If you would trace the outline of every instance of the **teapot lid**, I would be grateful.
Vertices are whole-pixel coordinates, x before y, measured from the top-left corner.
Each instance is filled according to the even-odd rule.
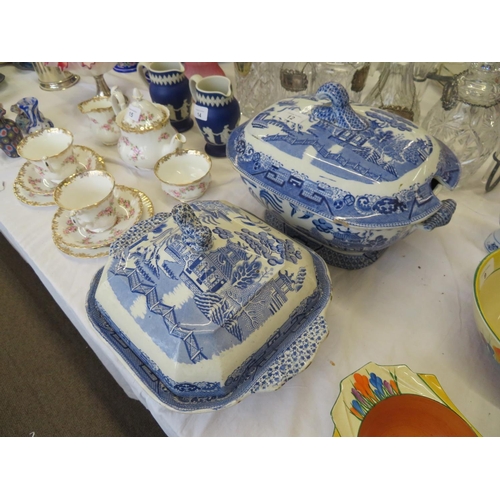
[[[125,131],[138,132],[148,131],[161,128],[169,121],[169,113],[168,108],[160,105],[156,105],[148,100],[144,99],[142,94],[137,88],[133,88],[133,99],[122,115],[121,120],[117,120],[117,124]]]

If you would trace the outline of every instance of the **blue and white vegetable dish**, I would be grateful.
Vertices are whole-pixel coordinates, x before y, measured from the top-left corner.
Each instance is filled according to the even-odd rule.
[[[436,195],[443,185],[449,189],[456,187],[460,176],[460,163],[449,148],[410,121],[383,110],[360,105],[350,105],[347,93],[339,83],[325,83],[314,96],[303,95],[279,101],[233,131],[228,142],[227,155],[254,197],[266,207],[266,221],[290,236],[305,243],[325,258],[332,265],[348,269],[362,268],[374,262],[387,247],[419,228],[430,230],[449,222],[457,204],[452,200],[440,201]]]
[[[222,201],[200,201],[175,206],[171,214],[161,213],[138,223],[111,245],[109,261],[94,279],[87,300],[88,315],[95,327],[118,352],[144,385],[166,406],[179,412],[199,412],[230,407],[252,392],[275,390],[308,366],[322,341],[329,334],[324,314],[331,300],[331,285],[327,266],[322,259],[302,245],[293,241],[246,211]]]

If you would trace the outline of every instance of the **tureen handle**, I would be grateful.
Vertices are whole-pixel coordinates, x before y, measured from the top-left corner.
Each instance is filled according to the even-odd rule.
[[[210,249],[212,245],[212,232],[207,226],[203,226],[195,214],[190,205],[183,203],[174,206],[171,213],[175,221],[178,225],[182,232],[182,241],[196,252],[204,252]]]
[[[349,96],[346,90],[340,83],[330,82],[320,86],[316,94],[317,99],[327,99],[331,102],[326,105],[322,105],[315,107],[311,113],[313,117],[319,120],[326,121],[344,129],[355,130],[363,130],[368,128],[368,124],[357,114],[353,110],[349,103]]]
[[[418,225],[418,227],[427,231],[430,231],[438,227],[444,226],[449,223],[455,211],[456,207],[456,202],[451,199],[446,199],[441,202],[441,206],[438,211]]]

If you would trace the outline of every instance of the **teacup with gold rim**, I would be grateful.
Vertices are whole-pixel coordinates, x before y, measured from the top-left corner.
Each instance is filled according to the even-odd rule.
[[[54,199],[59,207],[70,212],[70,216],[75,225],[85,232],[98,233],[108,230],[117,223],[117,213],[115,201],[115,181],[112,175],[105,171],[88,171],[81,173],[75,174],[67,178],[57,186],[54,192]]]
[[[60,128],[47,128],[43,130],[35,132],[27,136],[18,144],[17,151],[19,155],[34,164],[36,169],[47,185],[56,185],[67,177],[75,173],[78,167],[78,163],[73,150],[73,135],[70,131]]]
[[[211,160],[208,155],[196,150],[185,150],[179,149],[176,151],[166,155],[159,159],[155,165],[154,172],[157,178],[160,180],[162,189],[165,193],[180,201],[185,202],[194,200],[200,197],[205,193],[209,186],[211,181]]]

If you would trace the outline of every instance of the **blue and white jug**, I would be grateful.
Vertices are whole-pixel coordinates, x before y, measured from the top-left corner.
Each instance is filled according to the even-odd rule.
[[[234,95],[230,80],[224,76],[209,76],[204,78],[199,75],[193,75],[189,80],[191,93],[195,102],[194,114],[198,126],[206,142],[205,149],[206,153],[215,157],[226,157],[226,145],[232,131],[238,126],[240,118],[240,106]]]
[[[185,132],[192,128],[193,122],[191,115],[191,105],[192,101],[191,94],[189,90],[189,81],[186,76],[183,64],[179,62],[160,62],[144,63],[140,62],[137,67],[137,71],[148,87],[152,102],[166,106],[169,110],[170,114],[170,121],[173,127],[179,132]]]
[[[55,127],[52,121],[44,117],[38,107],[38,100],[34,97],[26,97],[21,99],[15,104],[11,106],[10,110],[18,115],[15,120],[17,125],[25,135],[48,128]]]

